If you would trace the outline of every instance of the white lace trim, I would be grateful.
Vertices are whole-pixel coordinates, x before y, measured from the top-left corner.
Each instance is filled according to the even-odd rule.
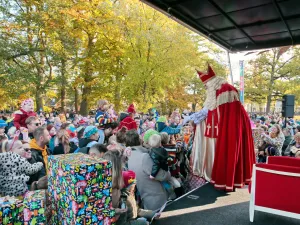
[[[19,110],[14,113],[15,114],[23,114],[23,112]]]
[[[239,96],[237,92],[235,91],[226,91],[228,92],[224,92],[220,94],[217,98],[217,107],[226,103],[230,103],[235,101],[239,101]]]
[[[213,110],[217,107],[217,103],[216,92],[219,88],[220,89],[223,84],[227,83],[227,82],[224,78],[220,77],[216,77],[213,79],[209,80],[206,84],[207,88],[206,95],[207,96],[203,106],[212,111]]]

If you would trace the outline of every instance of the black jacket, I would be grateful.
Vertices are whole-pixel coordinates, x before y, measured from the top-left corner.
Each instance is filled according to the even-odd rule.
[[[284,156],[285,151],[293,140],[293,137],[291,136],[285,136],[285,140],[283,144],[282,151],[282,155]]]
[[[68,153],[74,153],[74,151],[78,149],[78,147],[74,142],[70,142],[70,152]]]
[[[83,147],[79,149],[78,153],[89,154],[90,147]]]
[[[44,166],[43,167],[40,171],[30,176],[30,179],[27,184],[30,185],[35,181],[38,181],[41,177],[46,176],[46,169],[44,160],[42,154],[42,152],[38,150],[31,148],[31,152],[32,156],[30,160],[29,161],[31,164],[39,162],[42,162]]]
[[[58,143],[60,144],[57,146],[56,145],[53,151],[53,155],[65,154],[64,151],[64,145],[63,147],[62,143]],[[74,152],[77,148],[77,146],[72,142],[68,145],[70,145],[70,149],[69,153],[74,153]]]
[[[160,148],[152,148],[150,152],[150,156],[152,159],[154,163],[152,167],[151,176],[155,177],[159,171],[159,169],[164,169],[162,170],[168,171],[168,162],[167,162],[169,155],[168,157],[168,152],[162,147],[158,147]]]
[[[60,144],[59,142],[58,146],[55,146],[53,151],[53,155],[65,154],[64,153],[64,147],[61,142]]]
[[[81,138],[79,141],[79,148],[85,147],[91,142],[96,140],[94,140],[85,138]]]
[[[291,150],[291,148],[295,146],[296,145],[296,141],[294,139],[287,148],[284,153],[284,156],[288,156],[295,157],[295,155]]]

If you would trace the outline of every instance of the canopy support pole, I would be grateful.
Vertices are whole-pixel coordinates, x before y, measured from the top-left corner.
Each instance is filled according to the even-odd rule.
[[[229,51],[227,51],[227,55],[229,67],[229,70],[231,81],[232,86],[234,84],[233,79],[232,69],[231,64],[230,56]]]

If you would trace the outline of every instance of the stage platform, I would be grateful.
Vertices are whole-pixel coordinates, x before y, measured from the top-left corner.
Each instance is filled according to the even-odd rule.
[[[153,223],[155,225],[226,225],[300,225],[300,220],[293,219],[266,213],[260,212],[255,212],[254,222],[252,224],[249,220],[249,205],[250,195],[247,188],[237,189],[236,192],[226,193],[222,191],[218,191],[209,184],[205,184],[205,185],[195,190],[181,198],[169,204],[162,214],[161,218]]]

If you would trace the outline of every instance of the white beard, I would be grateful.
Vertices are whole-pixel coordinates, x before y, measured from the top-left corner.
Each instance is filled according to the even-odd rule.
[[[206,93],[206,99],[204,103],[204,107],[208,108],[207,109],[212,111],[213,110],[217,107],[217,102],[216,91],[221,88],[222,85],[227,82],[224,78],[220,77],[216,77],[206,83],[207,88]]]

